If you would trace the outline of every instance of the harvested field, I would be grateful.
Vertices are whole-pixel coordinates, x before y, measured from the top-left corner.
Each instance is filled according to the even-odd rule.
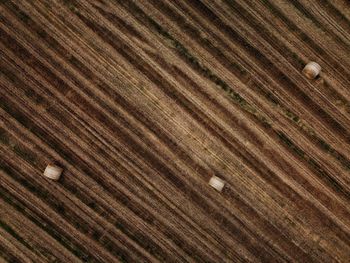
[[[156,1],[64,0],[40,1],[0,0],[0,262],[350,262],[350,2],[345,0],[294,0],[263,0],[259,1],[231,0]],[[304,64],[314,60],[322,66],[321,75],[312,81],[301,74]],[[53,162],[65,169],[58,183],[42,176],[46,165]],[[223,192],[217,191],[207,183],[213,175],[225,181]]]

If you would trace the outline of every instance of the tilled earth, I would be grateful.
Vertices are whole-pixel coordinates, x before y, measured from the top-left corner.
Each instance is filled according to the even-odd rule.
[[[0,262],[270,262],[348,262],[350,255],[350,3],[346,0],[293,1],[281,0],[174,0],[113,1],[109,0],[62,0],[42,1],[1,0],[0,9]],[[64,168],[63,176],[57,183],[42,176],[46,165],[53,162]],[[320,76],[312,81],[300,73],[308,61],[315,61],[323,67]],[[223,192],[215,191],[207,182],[214,175],[226,181]]]

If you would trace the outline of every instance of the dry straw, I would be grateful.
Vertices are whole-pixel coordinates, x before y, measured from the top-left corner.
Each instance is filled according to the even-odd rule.
[[[211,186],[218,191],[221,192],[225,184],[225,182],[223,180],[216,176],[215,176],[211,177],[211,178],[209,182],[210,187]]]
[[[309,62],[304,68],[302,72],[307,78],[312,79],[316,78],[320,73],[321,71],[321,67],[318,63],[314,62]]]
[[[63,169],[57,165],[49,164],[46,168],[44,172],[44,176],[52,180],[59,180],[60,177],[63,171]]]

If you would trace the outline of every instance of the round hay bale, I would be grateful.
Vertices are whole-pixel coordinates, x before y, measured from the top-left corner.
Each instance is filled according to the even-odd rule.
[[[55,181],[59,180],[60,177],[63,171],[63,169],[57,165],[49,164],[46,168],[44,172],[44,176],[52,180],[56,180]]]
[[[314,62],[309,62],[304,68],[302,72],[307,78],[312,79],[316,78],[320,73],[321,71],[321,67],[318,63]]]
[[[211,177],[211,178],[209,182],[210,187],[211,186],[218,191],[221,192],[225,184],[225,182],[220,178],[216,176],[215,176]]]

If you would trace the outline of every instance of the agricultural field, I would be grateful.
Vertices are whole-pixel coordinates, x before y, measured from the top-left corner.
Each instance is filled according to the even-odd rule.
[[[350,256],[350,2],[346,0],[174,0],[113,0],[54,0],[48,1],[0,0],[0,262],[308,262],[349,262]],[[65,168],[58,182],[43,177],[43,171],[50,162]],[[321,73],[316,79],[308,79],[301,72],[308,61],[315,61],[323,67]],[[223,191],[217,191],[207,183],[213,175],[225,181]]]

